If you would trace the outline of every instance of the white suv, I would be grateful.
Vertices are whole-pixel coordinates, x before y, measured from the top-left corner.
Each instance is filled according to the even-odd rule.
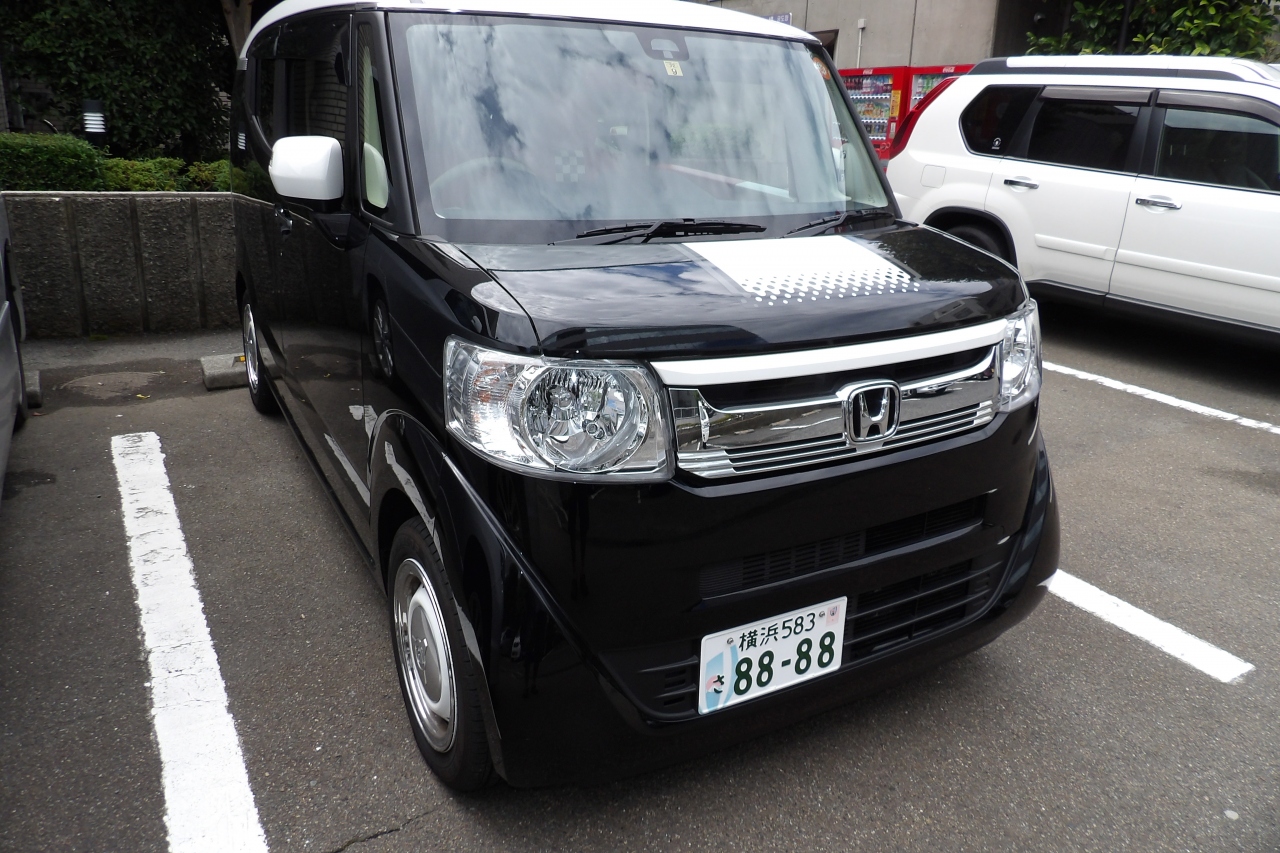
[[[905,218],[940,228],[1017,264],[1033,293],[1131,313],[1154,313],[1193,322],[1231,323],[1239,332],[1260,331],[1270,338],[1280,327],[1280,70],[1257,62],[1221,58],[1085,56],[990,59],[936,91],[905,124],[886,169]]]

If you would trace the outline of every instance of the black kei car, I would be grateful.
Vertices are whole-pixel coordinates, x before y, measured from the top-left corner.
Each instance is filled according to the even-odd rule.
[[[482,0],[473,3],[284,1],[258,22],[239,61],[231,133],[240,300],[251,397],[262,413],[283,408],[388,594],[390,630],[409,720],[426,762],[448,786],[474,790],[495,772],[517,786],[617,777],[717,749],[835,706],[991,641],[1037,606],[1058,563],[1058,515],[1039,422],[1040,342],[1037,310],[1014,268],[947,235],[903,221],[830,59],[810,35],[781,24],[694,3]]]

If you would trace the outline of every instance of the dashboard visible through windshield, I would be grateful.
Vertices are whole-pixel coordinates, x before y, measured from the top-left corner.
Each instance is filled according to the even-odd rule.
[[[731,224],[718,233],[768,232],[773,237],[819,218],[888,206],[877,170],[826,64],[804,44],[781,40],[620,24],[413,13],[392,15],[401,103],[423,232],[467,242],[549,242],[620,224],[705,220]]]

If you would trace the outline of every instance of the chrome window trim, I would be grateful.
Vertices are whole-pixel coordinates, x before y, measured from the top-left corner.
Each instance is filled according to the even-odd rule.
[[[789,378],[875,367],[947,355],[998,343],[1004,339],[1006,321],[1001,319],[979,325],[929,334],[838,347],[771,354],[708,359],[656,361],[651,365],[666,386],[694,387]]]

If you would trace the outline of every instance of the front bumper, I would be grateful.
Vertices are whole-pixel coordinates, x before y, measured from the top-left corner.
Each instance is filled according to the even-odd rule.
[[[816,714],[982,646],[1025,617],[1039,603],[1058,560],[1058,515],[1035,403],[998,419],[976,434],[827,470],[712,486],[692,480],[651,486],[592,486],[524,478],[495,468],[460,450],[445,489],[459,552],[484,555],[490,565],[492,612],[471,620],[482,627],[480,645],[493,710],[491,738],[501,774],[514,786],[599,781],[685,760]],[[698,646],[701,636],[842,595],[850,597],[843,663],[839,671],[710,715],[696,715]]]

